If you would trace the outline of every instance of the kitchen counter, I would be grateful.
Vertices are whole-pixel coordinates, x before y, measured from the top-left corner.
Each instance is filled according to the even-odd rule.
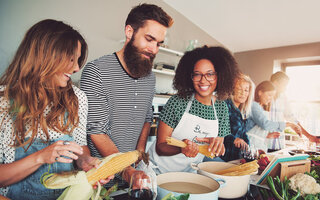
[[[228,199],[229,200],[263,200],[261,196],[259,190],[258,192],[258,187],[254,185],[250,185],[250,189],[248,193],[243,197],[232,199]],[[127,193],[119,193],[118,195],[112,196],[114,199],[115,200],[128,200],[128,196]],[[226,199],[220,198],[218,199],[221,200],[228,200]]]

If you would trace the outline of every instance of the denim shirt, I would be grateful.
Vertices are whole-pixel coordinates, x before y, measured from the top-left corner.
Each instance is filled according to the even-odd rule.
[[[253,102],[252,105],[251,114],[247,121],[246,128],[248,131],[252,129],[255,125],[257,125],[263,129],[268,131],[271,132],[282,132],[285,128],[285,122],[277,121],[273,121],[269,120],[267,116],[264,113],[264,111],[261,105],[257,102]]]
[[[42,175],[47,172],[52,173],[58,173],[64,171],[70,171],[74,169],[72,163],[64,163],[56,162],[49,165],[50,164],[45,164],[40,167],[34,172],[28,176],[24,179],[16,183],[9,186],[9,190],[6,196],[14,200],[19,200],[21,199],[26,200],[43,199],[50,200],[54,200],[58,198],[62,193],[65,189],[47,189],[42,185],[40,180]],[[52,140],[48,143],[44,143],[41,139],[36,139],[25,153],[24,147],[20,147],[15,150],[15,156],[17,161],[46,147],[55,142],[59,140],[69,141],[73,141],[72,136],[65,135],[57,139]]]
[[[233,103],[231,99],[228,99],[224,102],[226,102],[229,110],[230,126],[231,130],[231,135],[226,136],[224,140],[224,144],[226,149],[225,155],[222,158],[223,160],[228,161],[238,159],[240,158],[240,149],[236,147],[235,148],[234,141],[236,138],[240,138],[244,140],[247,144],[249,144],[249,140],[247,135],[246,132],[247,132],[246,125],[246,119],[243,119],[242,113],[240,111]]]

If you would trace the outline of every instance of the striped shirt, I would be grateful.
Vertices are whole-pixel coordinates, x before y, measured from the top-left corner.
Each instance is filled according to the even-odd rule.
[[[125,152],[135,150],[143,126],[145,122],[151,122],[153,117],[152,106],[152,100],[154,95],[155,85],[155,77],[153,73],[145,77],[136,79],[130,76],[124,69],[115,53],[103,56],[91,62],[87,63],[82,73],[80,84],[82,89],[87,95],[89,107],[87,121],[87,134],[107,134],[116,146],[120,152]],[[101,156],[88,136],[88,144],[92,156],[101,157]]]

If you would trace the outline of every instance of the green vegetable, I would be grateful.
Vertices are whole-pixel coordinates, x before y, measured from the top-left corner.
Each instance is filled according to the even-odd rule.
[[[186,193],[178,196],[176,197],[172,194],[174,193],[169,193],[164,197],[163,196],[162,200],[188,200],[190,195],[191,194]]]
[[[316,171],[317,170],[313,170],[309,173],[310,172],[306,172],[304,173],[314,178],[317,182],[318,184],[320,182],[319,177],[319,176]]]
[[[115,183],[112,187],[107,190],[106,188],[102,187],[100,194],[100,197],[103,199],[107,200],[111,200],[111,197],[109,197],[110,194],[116,191],[117,191],[118,187],[118,183]]]
[[[268,200],[270,197],[268,192],[267,189],[263,188],[260,188],[260,193],[261,193],[264,200]]]
[[[276,189],[275,184],[272,177],[271,176],[267,176],[267,183],[273,195],[279,200],[284,200],[281,196]]]

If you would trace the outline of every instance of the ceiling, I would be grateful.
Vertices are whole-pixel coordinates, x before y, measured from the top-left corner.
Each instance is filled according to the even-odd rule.
[[[261,49],[307,43],[320,42],[320,11],[319,13],[320,4],[320,0],[163,0],[165,2],[183,15],[233,52],[238,52]]]

